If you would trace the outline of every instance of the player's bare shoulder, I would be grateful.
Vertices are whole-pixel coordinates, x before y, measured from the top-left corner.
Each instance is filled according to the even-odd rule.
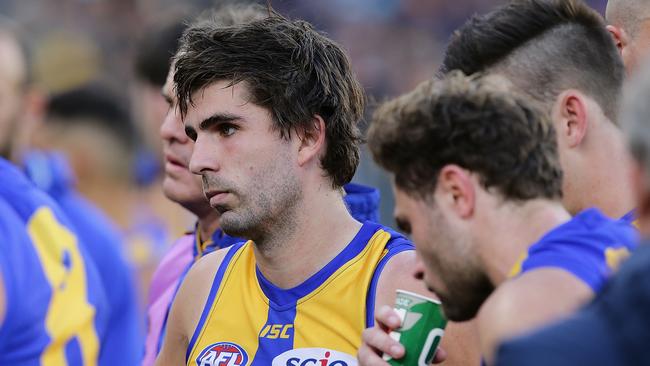
[[[175,298],[170,312],[167,330],[161,351],[156,361],[156,366],[167,365],[175,365],[183,363],[187,347],[197,325],[209,294],[214,277],[223,260],[230,248],[225,248],[206,255],[195,263],[190,269],[184,279]]]
[[[177,295],[174,306],[179,306],[178,314],[180,323],[184,332],[189,338],[194,331],[199,319],[202,309],[205,305],[207,299],[216,273],[228,252],[232,248],[224,248],[208,254],[199,259],[191,268],[184,279]]]

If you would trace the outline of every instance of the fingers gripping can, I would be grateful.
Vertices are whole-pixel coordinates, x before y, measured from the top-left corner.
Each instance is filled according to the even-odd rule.
[[[425,366],[430,365],[435,355],[438,346],[442,338],[447,321],[442,312],[441,302],[406,291],[398,290],[395,305],[395,309],[401,320],[401,326],[389,334],[404,346],[406,351],[404,356],[400,359],[393,359],[385,354],[384,359],[391,365],[414,366]]]

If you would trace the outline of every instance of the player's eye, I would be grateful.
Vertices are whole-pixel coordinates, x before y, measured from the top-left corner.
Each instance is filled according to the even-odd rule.
[[[169,109],[171,109],[173,107],[173,103],[172,99],[168,96],[167,95],[163,95],[163,97]]]
[[[218,130],[221,135],[225,137],[227,137],[231,136],[236,132],[238,128],[235,125],[227,123],[223,123],[219,125]]]
[[[407,235],[411,235],[411,227],[410,222],[402,218],[396,218],[396,223],[399,230],[403,233]]]
[[[196,132],[192,127],[186,126],[185,128],[185,132],[188,137],[189,138],[193,141],[196,142],[197,137],[197,133]]]

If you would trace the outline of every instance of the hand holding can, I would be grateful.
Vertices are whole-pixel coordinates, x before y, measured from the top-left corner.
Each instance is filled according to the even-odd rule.
[[[390,333],[391,337],[400,342],[405,348],[405,355],[400,359],[393,359],[385,354],[385,360],[391,365],[400,366],[423,366],[430,365],[434,357],[439,344],[442,338],[447,321],[442,312],[440,302],[417,294],[397,289],[397,296],[395,304],[395,310],[401,319],[401,326]]]

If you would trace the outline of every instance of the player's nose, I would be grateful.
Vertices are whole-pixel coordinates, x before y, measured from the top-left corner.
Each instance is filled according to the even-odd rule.
[[[216,149],[205,140],[200,137],[195,142],[193,152],[189,164],[190,171],[195,174],[202,174],[209,171],[219,171],[219,165],[218,160],[214,153]]]
[[[162,139],[168,141],[174,140],[182,143],[190,141],[185,133],[183,124],[178,114],[174,108],[170,108],[165,117],[160,127],[159,132]]]

